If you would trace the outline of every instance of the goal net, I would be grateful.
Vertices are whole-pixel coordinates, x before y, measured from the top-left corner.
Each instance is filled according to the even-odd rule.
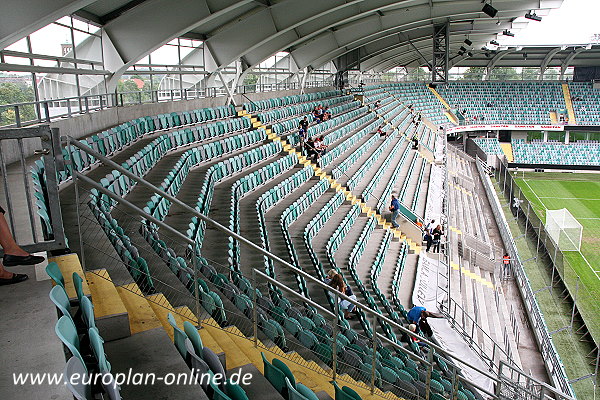
[[[558,210],[546,210],[546,229],[549,235],[562,251],[580,251],[581,242],[583,229],[581,224],[577,221],[567,209],[563,208]]]

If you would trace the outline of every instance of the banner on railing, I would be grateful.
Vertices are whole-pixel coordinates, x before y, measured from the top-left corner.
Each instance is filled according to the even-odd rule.
[[[528,131],[531,130],[560,131],[564,131],[564,125],[527,125],[505,124],[491,124],[487,125],[483,124],[477,124],[475,125],[469,125],[452,127],[446,128],[446,133],[453,133],[471,131],[499,130],[524,130]]]

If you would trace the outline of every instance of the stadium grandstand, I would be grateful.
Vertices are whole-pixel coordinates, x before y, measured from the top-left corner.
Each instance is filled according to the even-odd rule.
[[[524,39],[538,27],[578,29],[567,13],[581,12],[581,27],[600,13],[593,1],[437,0],[388,1],[149,0],[5,1],[0,21],[0,241],[3,257],[0,266],[0,338],[4,373],[0,375],[0,398],[13,399],[401,400],[557,400],[596,399],[598,386],[600,325],[600,34],[569,43]]]

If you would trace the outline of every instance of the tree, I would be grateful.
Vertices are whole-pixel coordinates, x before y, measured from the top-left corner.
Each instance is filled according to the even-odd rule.
[[[129,79],[120,79],[117,85],[117,93],[122,94],[122,99],[123,103],[137,103],[141,101],[144,102],[151,100],[150,86],[150,80],[138,75],[129,77]],[[139,87],[138,85],[139,81],[143,82]]]
[[[485,73],[486,67],[469,67],[464,73],[462,79],[462,80],[466,80],[479,81],[483,79]]]
[[[522,76],[523,80],[537,80],[539,76],[540,69],[538,68],[532,67],[534,68],[523,68],[522,72]]]
[[[520,77],[515,68],[511,67],[497,67],[492,70],[489,79],[492,80],[519,80]]]
[[[0,105],[29,102],[34,101],[34,95],[33,88],[31,85],[24,83],[14,83],[6,82],[0,84]],[[3,126],[13,124],[16,122],[16,116],[15,109],[11,107],[12,108],[0,108],[0,125]],[[34,120],[36,119],[36,113],[33,105],[27,105],[23,106],[19,106],[19,117],[22,122]]]
[[[247,86],[247,92],[254,92],[256,89],[256,84],[258,81],[258,75],[250,73],[248,73],[244,79],[243,82],[243,86]]]
[[[419,67],[415,68],[407,69],[407,73],[406,78],[407,81],[421,81],[426,80],[429,75],[430,77],[430,73],[425,71],[423,68]]]

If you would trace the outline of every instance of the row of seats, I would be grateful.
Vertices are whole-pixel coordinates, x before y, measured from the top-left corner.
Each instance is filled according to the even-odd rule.
[[[308,165],[260,196],[255,203],[259,221],[259,233],[262,245],[266,250],[270,251],[269,241],[266,224],[266,212],[268,211],[288,195],[301,186],[314,176],[314,169]],[[272,278],[277,278],[272,259],[265,256],[264,259],[265,269],[265,273]],[[308,291],[305,280],[302,276],[295,274],[296,281],[301,292],[304,296],[308,297]]]
[[[328,91],[309,93],[298,95],[294,95],[276,98],[273,98],[262,100],[253,101],[242,105],[243,109],[251,113],[295,104],[308,101],[312,101],[336,96],[340,94],[340,92],[336,90]]]
[[[240,217],[239,202],[243,196],[263,185],[270,180],[295,167],[298,163],[298,158],[294,153],[293,154],[280,158],[252,173],[244,176],[235,182],[231,187],[229,229],[236,233],[240,233]],[[230,236],[228,239],[228,251],[231,259],[230,264],[239,266],[240,262],[240,249],[239,242]]]
[[[318,101],[314,101],[303,103],[299,103],[292,105],[263,112],[257,114],[257,118],[264,124],[267,124],[276,121],[287,119],[293,116],[300,115],[303,117],[312,115],[312,111],[318,106],[324,106],[332,107],[336,105],[350,102],[353,100],[353,96],[342,96],[338,97],[334,97]],[[333,116],[333,111],[331,111]]]
[[[398,163],[395,167],[391,175],[391,177],[382,194],[379,198],[376,207],[377,213],[382,214],[383,210],[385,210],[393,191],[400,179],[400,173],[407,158],[411,151],[411,147],[407,145]]]
[[[483,81],[481,82],[450,82],[445,85],[440,85],[437,89],[441,96],[454,108],[458,108],[467,118],[471,118],[488,123],[516,123],[551,124],[550,111],[566,108],[562,88],[560,82],[511,82]]]
[[[251,146],[264,140],[265,136],[264,131],[260,130],[257,130],[239,135],[228,137],[219,141],[209,143],[195,147],[183,153],[179,159],[163,181],[159,187],[171,195],[176,196],[184,182],[190,170],[211,159]],[[143,210],[162,221],[168,213],[171,204],[170,200],[154,195]]]
[[[572,102],[573,109],[575,113],[577,125],[600,125],[600,90],[594,88],[592,82],[569,82],[568,84]]]
[[[114,206],[114,202],[107,195],[99,193],[96,189],[92,189],[90,193],[90,200],[88,204],[94,216],[126,268],[142,292],[149,294],[155,292],[155,288],[154,281],[149,270],[147,262],[139,253],[138,249],[132,242],[130,238],[124,231],[117,221],[110,213],[111,208]],[[110,190],[111,186],[106,188]]]
[[[196,202],[195,210],[207,216],[211,203],[215,184],[219,181],[273,156],[282,151],[282,147],[280,142],[272,142],[225,160],[213,165],[207,170],[206,175]],[[190,227],[187,232],[189,238],[196,241],[201,248],[204,238],[204,234],[205,224],[199,221],[192,220],[193,227]]]
[[[341,135],[346,129],[350,131],[354,130],[359,127],[364,126],[361,129],[336,147],[327,151],[327,153],[320,158],[320,165],[322,168],[328,165],[346,151],[351,148],[365,136],[370,133],[373,133],[376,129],[378,122],[370,113],[369,115],[354,121],[338,130],[335,131],[333,135],[336,136]],[[329,136],[326,136],[326,144]],[[365,123],[371,121],[366,126]]]
[[[497,138],[474,138],[473,140],[486,154],[491,155],[502,155],[503,153],[502,149]]]
[[[578,142],[571,144],[558,143],[554,142],[536,143],[527,143],[522,139],[512,139],[512,144],[514,160],[515,163],[540,164],[569,165],[583,165],[596,166],[600,165],[600,145],[596,144],[578,144]]]
[[[70,355],[64,369],[63,375],[67,387],[76,398],[85,400],[95,398],[91,396],[101,395],[107,400],[120,400],[119,388],[111,372],[111,365],[106,356],[103,345],[104,341],[100,334],[95,321],[94,307],[90,299],[83,292],[83,279],[77,272],[73,273],[72,278],[77,297],[73,305],[67,295],[64,276],[55,262],[50,262],[45,269],[55,285],[49,293],[50,300],[55,304],[59,317],[55,327],[55,332]],[[96,374],[101,377],[98,382],[91,378],[92,374]]]
[[[346,185],[349,190],[354,190],[358,184],[362,181],[369,170],[375,163],[394,140],[397,140],[397,136],[395,130],[393,134],[388,136],[381,145],[376,148],[355,173],[348,181]],[[374,136],[371,140],[378,139]],[[369,150],[368,147],[365,151]],[[354,154],[349,157],[350,159]]]

